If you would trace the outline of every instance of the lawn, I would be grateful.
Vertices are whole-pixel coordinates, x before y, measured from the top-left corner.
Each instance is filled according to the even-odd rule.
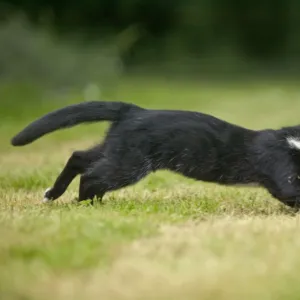
[[[136,185],[106,195],[103,204],[92,207],[74,202],[78,188],[78,177],[64,195],[55,203],[47,205],[41,203],[44,190],[51,185],[73,150],[85,149],[101,139],[108,124],[84,125],[50,135],[24,148],[14,148],[9,145],[10,138],[31,120],[52,109],[83,100],[80,96],[37,102],[38,95],[9,87],[0,89],[0,97],[4,100],[1,108],[0,139],[0,299],[23,299],[64,299],[175,299],[299,299],[300,254],[300,228],[298,215],[282,205],[262,189],[226,187],[198,182],[167,172],[158,172],[147,177]],[[121,82],[110,91],[104,93],[105,99],[130,101],[145,107],[183,109],[202,111],[244,126],[256,129],[300,123],[300,90],[296,83],[259,81],[243,83],[178,82],[162,79],[128,79]]]

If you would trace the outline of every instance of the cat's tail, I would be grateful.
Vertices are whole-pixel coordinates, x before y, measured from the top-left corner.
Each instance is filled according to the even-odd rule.
[[[60,129],[72,127],[82,123],[90,122],[109,121],[117,121],[127,116],[127,113],[133,110],[141,110],[141,108],[132,104],[121,102],[92,101],[71,105],[47,114],[31,123],[15,136],[12,138],[11,143],[14,146],[22,146],[30,143],[47,134]]]

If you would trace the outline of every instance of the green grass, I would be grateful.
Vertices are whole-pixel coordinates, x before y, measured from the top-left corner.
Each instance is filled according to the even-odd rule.
[[[166,299],[299,299],[300,235],[299,216],[278,202],[262,189],[225,187],[195,181],[164,171],[149,176],[134,186],[105,195],[104,204],[91,207],[85,203],[79,205],[72,200],[77,196],[78,182],[77,178],[60,200],[50,205],[43,205],[40,201],[46,188],[51,185],[72,151],[86,148],[101,139],[107,124],[98,124],[83,126],[52,134],[24,148],[12,148],[9,144],[10,138],[28,122],[46,112],[68,103],[82,101],[82,96],[49,102],[38,102],[37,92],[0,88],[0,96],[6,99],[1,110],[0,137],[0,295],[1,299]],[[296,84],[280,82],[258,82],[231,84],[200,82],[175,82],[164,80],[127,79],[106,94],[106,99],[131,101],[145,107],[187,109],[202,111],[250,128],[276,127],[299,123],[300,91]],[[32,96],[31,101],[25,101]]]

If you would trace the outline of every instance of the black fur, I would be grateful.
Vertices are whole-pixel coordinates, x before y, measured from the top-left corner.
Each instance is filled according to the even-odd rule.
[[[300,138],[300,127],[296,126],[274,130],[266,130],[256,131],[237,126],[203,113],[187,111],[163,110],[147,110],[131,104],[119,102],[100,102],[93,101],[69,106],[51,113],[32,123],[12,139],[12,144],[18,146],[27,144],[46,134],[59,129],[73,126],[83,122],[112,121],[112,124],[103,143],[89,150],[74,152],[51,189],[45,195],[48,199],[55,200],[63,194],[71,182],[77,175],[81,174],[79,193],[79,201],[97,198],[101,199],[106,192],[116,190],[136,183],[150,173],[164,168],[198,180],[228,185],[245,184],[257,184],[267,189],[271,195],[288,206],[297,206],[300,199],[300,181],[297,176],[300,172],[300,150],[292,149],[288,144],[286,138],[291,136]]]

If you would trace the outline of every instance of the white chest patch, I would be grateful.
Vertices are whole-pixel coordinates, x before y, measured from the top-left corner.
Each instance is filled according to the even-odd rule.
[[[288,137],[287,140],[288,145],[289,143],[290,148],[300,150],[300,138],[292,137]]]

